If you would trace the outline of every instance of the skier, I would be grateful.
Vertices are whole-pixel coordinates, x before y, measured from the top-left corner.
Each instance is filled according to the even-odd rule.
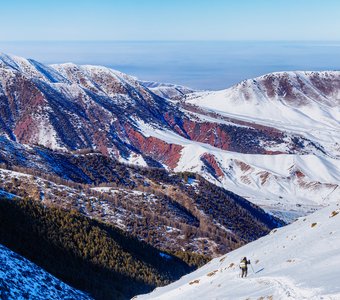
[[[240,268],[242,271],[241,277],[244,278],[242,277],[247,277],[247,273],[248,269],[247,265],[250,264],[250,260],[246,260],[248,259],[245,257],[241,260],[240,264]]]

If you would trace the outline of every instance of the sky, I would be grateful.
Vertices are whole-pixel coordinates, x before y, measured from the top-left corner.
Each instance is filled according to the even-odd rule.
[[[162,0],[29,0],[1,0],[0,7],[1,14],[0,23],[0,41],[14,41],[89,40],[151,40],[155,41],[170,40],[298,40],[317,40],[340,41],[340,0],[334,0]]]
[[[103,65],[136,76],[140,79],[181,84],[198,89],[220,89],[228,87],[242,80],[277,71],[298,70],[340,70],[340,0],[0,0],[0,52],[31,58],[47,64],[70,62],[81,64]]]

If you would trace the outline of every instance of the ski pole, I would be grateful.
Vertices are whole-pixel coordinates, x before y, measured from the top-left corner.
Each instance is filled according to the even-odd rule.
[[[256,274],[253,267],[251,263],[250,264],[251,268],[254,274]]]

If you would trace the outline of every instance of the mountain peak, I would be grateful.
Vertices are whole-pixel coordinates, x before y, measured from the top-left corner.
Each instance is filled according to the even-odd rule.
[[[18,56],[10,55],[0,52],[0,65],[8,67],[13,69],[17,71],[21,71],[23,66],[26,65],[26,66],[30,65],[29,61],[26,59]]]
[[[313,71],[288,71],[283,72],[277,72],[266,74],[256,78],[243,81],[230,89],[246,100],[252,100],[252,94],[256,94],[263,101],[267,100],[271,101],[276,100],[282,101],[289,105],[296,106],[306,106],[310,105],[315,101],[319,102],[320,104],[335,107],[340,103],[340,71],[323,71],[319,72]]]

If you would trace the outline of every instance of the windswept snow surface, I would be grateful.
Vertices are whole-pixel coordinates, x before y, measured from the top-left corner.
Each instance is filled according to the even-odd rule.
[[[186,102],[227,117],[272,127],[285,131],[301,134],[312,140],[317,141],[327,149],[333,155],[339,157],[340,145],[340,92],[339,71],[321,72],[280,72],[268,74],[254,79],[246,80],[225,90],[213,92],[199,92],[188,95]]]
[[[138,296],[137,300],[170,300],[174,299],[179,300],[211,300],[266,299],[333,300],[340,299],[340,287],[339,283],[340,273],[340,202],[332,204],[325,208],[306,217],[302,217],[292,224],[278,229],[274,229],[270,234],[212,261],[203,267],[192,273],[183,277],[178,281],[165,287],[158,288],[149,294]],[[251,260],[252,266],[248,267],[248,278],[239,278],[239,261],[245,256]]]
[[[183,150],[182,158],[177,170],[182,171],[187,170],[199,172],[213,182],[244,197],[250,201],[260,206],[266,210],[289,222],[293,221],[296,217],[304,215],[333,201],[340,200],[339,192],[340,172],[340,161],[327,157],[320,157],[313,155],[263,155],[241,154],[218,150],[210,150],[188,147]],[[202,170],[202,163],[199,158],[206,152],[213,154],[220,168],[226,176],[217,179]]]
[[[54,299],[75,299],[79,300],[92,299],[91,297],[67,285],[45,271],[36,265],[0,244],[0,299],[33,299],[37,300]]]

